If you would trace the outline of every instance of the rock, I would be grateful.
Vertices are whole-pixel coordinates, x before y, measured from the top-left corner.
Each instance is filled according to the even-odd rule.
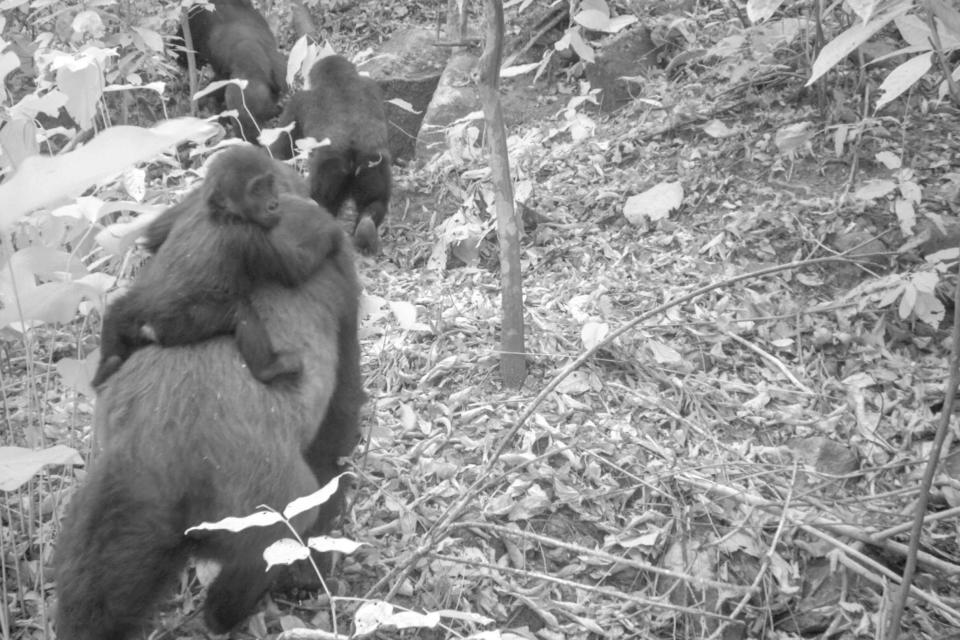
[[[368,73],[381,87],[385,100],[400,99],[410,104],[416,113],[411,113],[389,102],[386,106],[389,134],[389,147],[393,160],[413,158],[421,122],[430,103],[449,54],[449,49],[434,46],[435,36],[432,30],[414,27],[395,33],[380,49],[375,57],[359,65],[360,70]]]
[[[416,143],[416,157],[418,161],[425,161],[446,148],[446,129],[451,123],[472,112],[481,109],[479,97],[473,78],[479,59],[478,55],[468,51],[453,53],[444,70],[429,107],[424,117]]]
[[[637,93],[637,85],[623,77],[633,77],[658,66],[658,48],[652,40],[650,30],[641,25],[635,25],[602,42],[595,62],[586,65],[586,75],[592,87],[603,89],[600,98],[601,111],[610,112],[632,101]]]

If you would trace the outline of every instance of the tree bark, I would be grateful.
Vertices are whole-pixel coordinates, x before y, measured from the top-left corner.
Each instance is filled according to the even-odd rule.
[[[503,0],[485,0],[486,36],[485,48],[480,59],[480,95],[485,117],[486,135],[497,216],[500,255],[502,311],[500,373],[506,387],[519,388],[526,377],[519,233],[519,225],[515,210],[511,175],[507,147],[507,139],[499,93],[499,80],[504,34]]]

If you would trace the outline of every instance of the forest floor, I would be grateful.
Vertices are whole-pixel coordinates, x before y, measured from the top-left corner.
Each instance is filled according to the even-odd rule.
[[[378,301],[413,303],[419,327],[381,308],[364,323],[364,370],[371,398],[369,443],[357,458],[361,484],[346,532],[369,545],[344,564],[348,592],[356,594],[385,572],[412,568],[396,601],[414,609],[479,612],[523,637],[706,638],[718,628],[713,613],[741,620],[721,637],[797,637],[811,633],[872,638],[887,607],[885,586],[903,570],[903,546],[863,545],[867,535],[902,545],[944,396],[950,350],[949,323],[936,328],[899,315],[897,288],[910,282],[917,256],[895,254],[904,239],[887,205],[864,206],[843,195],[886,170],[869,161],[852,173],[849,161],[824,160],[811,151],[792,159],[778,158],[770,143],[779,125],[818,116],[810,105],[784,105],[771,95],[769,105],[737,108],[724,121],[742,134],[718,142],[694,125],[649,138],[636,110],[598,119],[589,140],[547,139],[550,122],[511,131],[530,145],[511,160],[536,183],[529,205],[538,218],[524,238],[522,259],[529,375],[521,391],[504,390],[498,381],[499,279],[493,233],[484,242],[477,265],[448,264],[442,274],[424,267],[438,241],[425,224],[405,224],[405,210],[440,207],[453,193],[413,194],[402,176],[381,258],[360,262],[366,291]],[[923,548],[931,552],[921,580],[935,604],[909,609],[906,624],[916,637],[947,637],[959,589],[952,572],[959,561],[956,528],[948,519],[926,530]],[[633,327],[567,377],[542,402],[534,397],[599,335],[623,326],[654,307],[710,285],[779,264],[823,257],[863,244],[886,255],[809,266],[723,285]],[[945,110],[891,127],[888,139],[909,146],[920,183],[937,186],[955,148],[959,114]],[[623,218],[624,199],[662,181],[681,182],[685,205],[660,223],[636,227]],[[410,553],[440,516],[467,493],[471,497],[465,520],[446,530],[441,548],[414,563]],[[957,472],[944,473],[935,486],[934,511],[955,507]],[[489,458],[522,414],[533,411],[488,476]]]
[[[429,261],[440,241],[425,221],[467,211],[494,229],[478,184],[466,175],[484,162],[462,162],[462,152],[429,164],[427,170],[400,171],[382,257],[361,261],[363,282],[377,309],[363,323],[364,370],[370,395],[369,438],[356,460],[361,483],[345,532],[368,545],[343,563],[344,592],[357,596],[385,575],[392,602],[418,610],[482,614],[493,627],[445,617],[448,629],[428,637],[455,637],[490,627],[525,638],[708,638],[877,637],[889,606],[889,586],[903,570],[905,532],[938,419],[948,372],[951,278],[934,290],[949,306],[942,326],[932,327],[899,310],[921,262],[913,252],[896,253],[906,240],[887,201],[867,202],[851,197],[864,183],[893,175],[876,157],[886,149],[905,159],[925,193],[922,211],[950,216],[960,114],[948,106],[921,113],[919,96],[898,106],[895,117],[872,122],[858,147],[835,154],[826,124],[793,154],[779,153],[776,132],[797,122],[824,123],[838,116],[834,106],[825,114],[795,76],[733,90],[717,81],[651,79],[643,95],[666,105],[662,110],[640,101],[607,118],[583,108],[591,133],[574,141],[563,111],[578,82],[561,74],[539,82],[533,93],[556,102],[552,118],[538,112],[511,128],[511,159],[518,181],[531,180],[522,257],[529,376],[520,392],[501,388],[498,376],[500,285],[494,232],[487,235],[474,262]],[[924,603],[909,609],[903,626],[908,637],[945,638],[957,628],[959,550],[956,526],[948,517],[925,528],[919,586]],[[681,183],[684,205],[659,222],[632,224],[623,216],[626,199],[664,181]],[[569,375],[543,399],[537,395],[599,336],[706,285],[720,286],[632,327]],[[723,285],[724,281],[779,264],[832,256],[852,248],[871,257],[816,264]],[[931,512],[952,511],[960,465],[949,464],[936,482]],[[448,509],[466,499],[468,511],[452,525],[441,524],[440,544],[421,558],[413,553]],[[491,457],[523,414],[530,413],[490,471]],[[416,322],[390,311],[395,303],[414,305]],[[729,137],[712,136],[715,117],[731,130]],[[523,77],[505,83],[507,95],[531,79]]]
[[[654,73],[637,101],[612,115],[567,106],[581,79],[558,69],[529,89],[530,75],[504,82],[511,110],[511,168],[532,190],[525,195],[522,258],[528,376],[521,390],[505,389],[499,381],[500,274],[483,147],[477,141],[419,166],[399,167],[381,255],[357,261],[365,292],[361,340],[366,391],[365,438],[353,459],[359,481],[341,532],[364,546],[338,561],[334,574],[339,630],[348,629],[363,598],[440,616],[439,628],[379,631],[378,638],[719,638],[878,637],[903,566],[913,506],[944,398],[949,362],[952,276],[931,290],[948,305],[943,323],[933,327],[916,319],[902,301],[930,278],[914,278],[924,260],[897,249],[907,242],[888,201],[851,198],[866,181],[893,175],[876,157],[883,150],[901,157],[925,192],[920,212],[948,215],[959,149],[960,112],[942,105],[921,109],[917,94],[866,126],[859,145],[836,154],[830,127],[837,110],[817,108],[816,93],[799,91],[805,79],[791,74],[731,89],[717,76],[693,68],[677,79]],[[942,515],[925,526],[916,598],[903,620],[907,638],[948,638],[960,624],[960,538],[952,511],[960,502],[960,453],[949,457],[935,483],[930,512]],[[364,3],[317,18],[335,48],[349,54],[371,48],[402,23],[433,24],[436,17],[392,3]],[[279,596],[249,629],[256,636],[300,625],[331,630],[329,600],[309,594]],[[663,219],[629,222],[623,211],[628,198],[665,181],[683,186],[683,204]],[[633,326],[540,396],[566,366],[603,337],[657,307],[709,285],[716,287]],[[457,214],[462,222],[444,229],[484,229],[477,251],[452,245],[436,224]],[[777,150],[777,132],[800,121],[812,123],[810,140],[788,155]],[[872,254],[727,281],[787,262],[833,257],[850,247]],[[180,638],[183,608],[161,616]],[[455,505],[464,512],[450,523],[442,518]],[[571,115],[588,135],[571,135]],[[540,96],[527,110],[517,95]],[[716,136],[718,119],[730,133]]]

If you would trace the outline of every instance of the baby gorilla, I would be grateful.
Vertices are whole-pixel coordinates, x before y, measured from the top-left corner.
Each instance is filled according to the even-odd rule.
[[[287,287],[295,287],[312,275],[319,260],[338,251],[342,236],[335,223],[305,228],[311,232],[295,238],[270,233],[283,215],[308,216],[314,213],[305,200],[292,195],[278,195],[277,178],[284,169],[256,148],[244,146],[225,150],[212,161],[204,184],[184,200],[192,206],[199,200],[218,232],[215,241],[189,270],[181,269],[173,280],[148,264],[130,290],[111,304],[104,317],[101,344],[101,360],[92,384],[98,388],[139,348],[154,342],[166,347],[199,342],[224,333],[234,333],[240,353],[255,378],[263,383],[300,374],[302,365],[299,355],[291,351],[276,351],[260,317],[250,303],[250,294],[258,285],[275,282]],[[160,216],[147,232],[148,242],[162,253],[162,245],[184,208],[175,206]]]

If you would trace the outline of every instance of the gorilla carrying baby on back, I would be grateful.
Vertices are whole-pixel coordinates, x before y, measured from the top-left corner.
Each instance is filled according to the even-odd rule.
[[[249,372],[228,323],[210,340],[185,336],[178,346],[136,345],[99,388],[93,426],[102,449],[91,465],[84,484],[72,498],[56,547],[57,635],[64,640],[126,640],[141,628],[159,599],[170,590],[190,557],[217,561],[222,567],[206,593],[205,620],[211,631],[227,632],[249,616],[279,570],[264,571],[263,549],[287,533],[281,524],[234,533],[220,531],[184,534],[188,526],[251,513],[261,504],[280,510],[294,499],[311,493],[342,471],[341,458],[350,454],[359,437],[359,411],[365,397],[360,376],[357,331],[358,286],[351,252],[332,216],[306,197],[308,187],[286,165],[264,158],[266,169],[277,189],[275,221],[261,226],[259,214],[274,206],[272,198],[233,199],[226,222],[216,207],[217,185],[191,193],[151,237],[158,249],[140,277],[164,293],[166,284],[188,280],[198,264],[214,269],[226,238],[240,238],[272,250],[251,255],[286,256],[302,281],[260,280],[250,287],[239,282],[238,293],[279,351],[298,353],[299,374],[282,384],[263,384]],[[328,530],[341,507],[340,499],[293,519],[298,533]],[[322,247],[318,252],[303,252],[305,246]],[[222,299],[232,310],[235,300]]]

